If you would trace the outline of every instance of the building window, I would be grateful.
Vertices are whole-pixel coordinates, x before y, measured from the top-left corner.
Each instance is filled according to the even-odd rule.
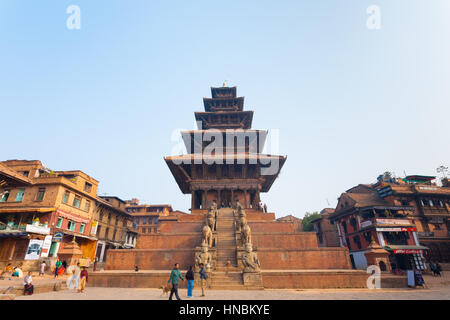
[[[442,200],[439,200],[439,205],[440,207],[444,207],[444,204]]]
[[[10,190],[5,190],[2,194],[0,198],[0,202],[7,202],[8,198],[9,198]]]
[[[146,232],[146,228],[142,228],[142,233],[145,233]]]
[[[409,205],[409,201],[407,200],[402,200],[401,202],[402,206],[408,206]]]
[[[112,241],[113,240],[117,239],[116,238],[116,230],[114,230],[113,235]]]
[[[434,204],[433,200],[430,199],[429,202],[429,204],[432,208],[434,205]]]
[[[154,228],[154,233],[157,233],[157,228]]]
[[[69,220],[68,224],[68,228],[67,229],[71,231],[74,231],[76,227],[76,222]]]
[[[422,207],[423,206],[428,206],[428,201],[426,200],[421,200]]]
[[[22,171],[21,174],[26,177],[28,178],[29,174],[29,171]]]
[[[144,216],[142,224],[147,224],[147,218],[145,217]]]
[[[23,199],[25,191],[25,189],[19,189],[18,193],[17,193],[15,201],[17,202],[21,202]]]
[[[77,208],[80,208],[81,201],[81,197],[79,196],[75,196],[73,203],[73,206]]]
[[[109,213],[108,216],[108,224],[112,223],[111,222],[111,213]]]
[[[109,235],[109,228],[106,228],[105,231],[105,238],[108,239]]]
[[[87,182],[85,182],[84,191],[90,193],[92,189],[92,184],[91,184]]]
[[[358,248],[359,249],[361,249],[362,248],[360,238],[359,236],[354,236],[353,239],[356,244]]]
[[[347,226],[345,220],[343,223],[342,221],[343,230],[344,228],[344,233],[348,234],[346,233],[348,233],[347,230]]]
[[[63,222],[63,218],[62,217],[58,217],[58,219],[56,225],[57,228],[61,228]]]
[[[117,215],[115,222],[116,227],[117,226],[119,221],[119,217]]]
[[[95,233],[99,236],[97,237],[100,237],[101,231],[101,227],[99,224],[97,228],[97,233]]]
[[[42,201],[44,197],[45,191],[47,189],[43,188],[39,188],[37,195],[37,196],[36,200],[38,201]]]
[[[65,191],[63,198],[63,201],[61,201],[65,204],[69,203],[68,202],[68,200],[70,193],[69,191]]]
[[[85,223],[81,223],[79,233],[84,233],[85,229]]]
[[[88,200],[86,200],[84,210],[87,212],[89,212],[90,206],[90,201]]]

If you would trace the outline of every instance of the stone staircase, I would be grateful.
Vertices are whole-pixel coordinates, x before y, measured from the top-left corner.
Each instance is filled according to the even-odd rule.
[[[243,280],[242,270],[238,268],[237,257],[237,246],[235,234],[235,229],[233,211],[231,208],[223,208],[219,210],[216,225],[216,237],[217,259],[216,270],[212,272],[209,287],[216,290],[231,290],[262,289],[262,285],[245,286]],[[227,262],[230,261],[230,265],[227,269]]]

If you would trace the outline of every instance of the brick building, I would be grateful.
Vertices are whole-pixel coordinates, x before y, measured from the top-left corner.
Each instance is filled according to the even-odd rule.
[[[133,218],[125,209],[126,202],[115,196],[99,196],[96,201],[96,209],[94,215],[95,222],[94,231],[98,239],[96,253],[97,262],[101,263],[105,262],[107,256],[106,254],[109,249],[130,249],[135,248],[138,234],[137,229],[133,224]]]
[[[330,221],[336,224],[339,237],[340,244],[348,247],[352,265],[356,269],[365,269],[374,262],[368,263],[368,253],[375,251],[379,252],[379,257],[375,259],[375,263],[380,266],[382,271],[398,270],[405,270],[410,269],[414,266],[421,269],[425,269],[423,253],[427,248],[420,245],[414,222],[407,214],[415,208],[405,205],[395,205],[383,199],[375,189],[362,184],[347,191],[340,196],[334,213],[329,216]]]
[[[294,231],[301,232],[303,227],[302,224],[302,219],[300,218],[298,218],[292,215],[289,215],[275,219],[279,222],[284,222],[292,224],[294,227]]]
[[[314,230],[315,230],[319,246],[320,247],[339,247],[340,243],[336,224],[332,223],[329,219],[329,216],[335,212],[335,209],[331,208],[324,208],[320,213],[321,217],[313,220],[311,222],[314,226]]]
[[[83,253],[82,258],[93,260],[96,246],[97,239],[91,233],[91,227],[97,192],[98,181],[89,176],[81,171],[53,171],[43,166],[40,161],[10,160],[0,162],[0,260],[4,262],[11,261],[36,261],[41,257],[54,257],[65,250],[64,249],[74,238]]]
[[[140,235],[141,234],[156,234],[158,231],[158,224],[161,217],[169,217],[174,212],[170,204],[157,205],[139,204],[138,199],[128,200],[125,208],[126,212],[133,216],[133,221]]]
[[[410,206],[414,209],[407,211],[408,216],[413,220],[418,232],[419,242],[430,249],[425,252],[427,260],[437,261],[446,263],[450,262],[450,187],[446,186],[444,179],[443,186],[438,186],[435,181],[436,177],[432,176],[427,176],[415,175],[413,176],[408,176],[403,179],[397,179],[388,182],[384,181],[380,181],[373,185],[383,199],[393,205],[405,205]]]

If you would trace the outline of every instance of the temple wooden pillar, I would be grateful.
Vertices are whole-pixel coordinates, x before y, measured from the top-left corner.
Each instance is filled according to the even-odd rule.
[[[208,208],[207,207],[207,191],[209,190],[205,189],[204,189],[202,193],[203,197],[202,205],[202,209]]]
[[[193,209],[197,209],[195,207],[195,197],[196,199],[195,194],[196,191],[194,190],[192,190],[192,194],[191,205],[191,212]]]
[[[245,208],[249,208],[248,203],[248,190],[246,189],[244,189],[244,206]]]

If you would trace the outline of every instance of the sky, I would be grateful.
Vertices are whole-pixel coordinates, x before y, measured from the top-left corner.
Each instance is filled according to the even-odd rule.
[[[358,184],[375,182],[379,174],[389,170],[400,177],[411,174],[436,175],[436,167],[450,164],[450,0],[396,0],[234,1],[176,1],[0,0],[0,120],[3,138],[0,150],[0,160],[15,159],[40,160],[52,170],[81,170],[100,181],[99,194],[115,195],[123,199],[139,198],[142,203],[171,204],[173,208],[187,212],[190,207],[190,196],[181,193],[164,160],[180,141],[173,140],[179,129],[194,129],[194,112],[203,110],[202,97],[210,97],[210,86],[221,86],[224,80],[229,79],[228,86],[238,86],[238,95],[245,97],[245,109],[254,111],[253,128],[279,132],[279,153],[287,156],[287,161],[269,193],[262,194],[261,199],[277,217],[292,214],[301,218],[305,213],[335,206],[340,193]],[[67,21],[73,14],[66,9],[73,4],[80,8],[80,29],[68,29]],[[379,7],[379,29],[368,29],[367,21],[375,17],[366,11],[372,4]]]

